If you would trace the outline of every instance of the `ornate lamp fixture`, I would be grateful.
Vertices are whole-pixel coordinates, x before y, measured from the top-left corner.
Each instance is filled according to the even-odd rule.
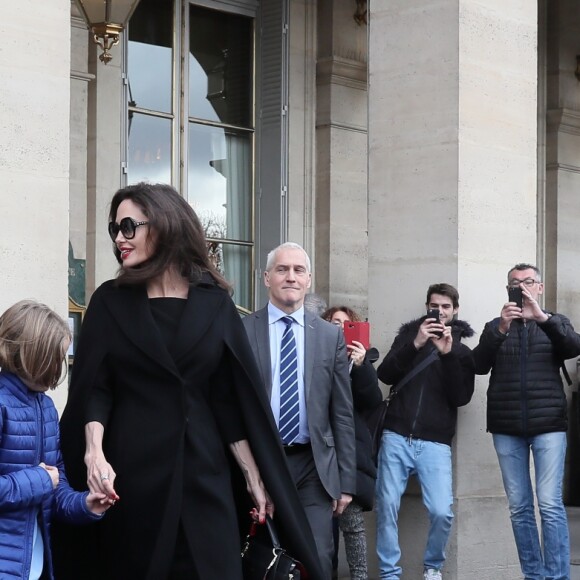
[[[119,42],[119,36],[138,4],[140,0],[74,0],[80,11],[87,25],[93,34],[93,38],[95,43],[100,46],[103,51],[99,58],[106,65],[112,58],[109,50]]]

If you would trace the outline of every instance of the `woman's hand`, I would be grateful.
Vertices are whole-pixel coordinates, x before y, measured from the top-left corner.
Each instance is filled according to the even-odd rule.
[[[274,505],[272,500],[267,492],[263,483],[249,444],[248,440],[241,440],[230,444],[230,448],[232,453],[243,473],[246,481],[247,490],[253,501],[256,507],[249,513],[253,518],[261,523],[264,523],[266,514],[273,518],[274,510]]]
[[[86,448],[84,459],[87,470],[87,484],[91,493],[98,494],[105,494],[109,500],[117,501],[119,498],[114,488],[114,483],[116,474],[111,465],[107,462],[102,449],[102,442],[104,431],[103,425],[97,422],[90,422],[85,426]],[[102,500],[101,503],[105,504],[108,500]]]
[[[359,367],[363,364],[366,354],[366,350],[361,342],[352,340],[353,344],[351,345],[347,345],[349,356],[355,366]]]
[[[261,478],[255,487],[253,487],[247,481],[247,490],[255,504],[257,506],[250,511],[250,515],[253,520],[263,524],[265,521],[266,514],[272,518],[274,513],[274,505],[263,484]]]

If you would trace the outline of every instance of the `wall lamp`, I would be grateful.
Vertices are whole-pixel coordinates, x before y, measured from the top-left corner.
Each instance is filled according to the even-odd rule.
[[[92,32],[94,42],[104,51],[99,55],[99,59],[105,64],[111,61],[112,57],[110,50],[113,46],[119,43],[119,37],[137,6],[140,0],[74,0],[80,11],[88,27]]]

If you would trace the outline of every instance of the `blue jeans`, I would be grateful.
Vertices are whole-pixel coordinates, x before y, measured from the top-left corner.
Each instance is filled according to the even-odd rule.
[[[512,526],[522,571],[526,580],[568,580],[570,576],[570,550],[567,518],[562,497],[562,486],[567,442],[565,432],[553,432],[530,437],[523,437],[494,434],[493,439],[501,470],[504,487],[507,495]],[[541,520],[543,543],[543,554],[541,549],[534,509],[534,499],[530,473],[530,448],[534,459],[536,482],[536,493]]]
[[[401,555],[398,538],[398,515],[402,496],[405,490],[410,475],[416,474],[421,485],[423,502],[429,514],[430,524],[427,543],[424,555],[424,568],[442,569],[445,559],[445,551],[451,528],[453,517],[453,511],[451,449],[449,445],[416,439],[410,440],[389,430],[384,430],[382,437],[379,459],[376,493],[377,537],[377,550],[381,579],[395,580],[399,578],[403,569],[398,565]]]

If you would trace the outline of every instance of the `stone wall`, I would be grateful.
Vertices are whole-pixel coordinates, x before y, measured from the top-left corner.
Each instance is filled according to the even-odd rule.
[[[0,312],[22,298],[37,299],[56,309],[62,316],[67,317],[67,263],[69,231],[68,208],[69,182],[70,52],[70,4],[61,0],[21,0],[17,2],[4,2],[0,8],[0,36],[2,43],[0,54],[0,75],[2,79],[0,94],[0,189],[2,198],[0,216],[0,269],[2,273],[2,289],[0,293]],[[56,392],[59,399],[66,395],[65,387]]]

